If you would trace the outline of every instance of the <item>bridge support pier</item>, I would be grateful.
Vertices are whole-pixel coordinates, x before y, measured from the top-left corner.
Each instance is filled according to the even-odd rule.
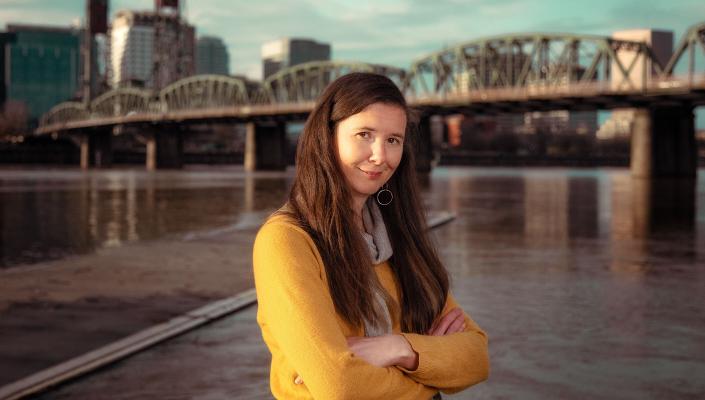
[[[78,140],[80,149],[80,165],[81,169],[88,169],[90,165],[90,154],[89,135],[84,133],[80,135]]]
[[[247,124],[244,160],[244,166],[246,171],[268,170],[282,170],[286,169],[287,163],[287,147],[286,126],[286,122],[249,122]]]
[[[429,173],[431,170],[431,165],[433,158],[432,132],[431,127],[431,115],[425,115],[420,118],[418,125],[418,130],[413,145],[415,152],[416,169],[418,172]]]
[[[146,143],[146,154],[145,161],[147,170],[151,170],[171,168],[177,169],[183,167],[183,136],[181,131],[177,126],[171,125],[167,125],[163,127],[156,128],[142,140]]]
[[[78,136],[77,141],[80,148],[80,165],[81,169],[87,169],[92,166],[97,168],[110,167],[113,161],[112,142],[112,129],[93,130],[90,132],[81,132]]]
[[[695,135],[693,107],[689,106],[671,107],[664,107],[642,108],[635,111],[631,143],[631,172],[633,177],[650,179],[664,177],[695,178],[697,171],[697,151]]]

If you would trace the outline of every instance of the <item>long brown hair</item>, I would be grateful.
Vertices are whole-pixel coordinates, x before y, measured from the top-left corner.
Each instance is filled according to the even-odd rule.
[[[401,107],[407,113],[407,129],[402,158],[396,170],[387,183],[395,198],[390,205],[380,207],[393,250],[390,262],[401,291],[401,325],[404,332],[426,333],[444,306],[449,286],[448,275],[427,235],[427,227],[417,186],[413,145],[415,133],[412,114],[397,86],[389,79],[381,75],[366,73],[352,73],[343,76],[331,83],[321,95],[307,120],[299,140],[296,157],[296,174],[289,198],[288,213],[312,236],[324,262],[329,288],[336,310],[340,316],[353,326],[363,326],[365,320],[377,326],[381,320],[381,315],[375,304],[374,296],[375,286],[379,285],[366,244],[356,228],[354,211],[351,206],[351,194],[338,164],[335,130],[338,123],[375,103],[383,103]]]

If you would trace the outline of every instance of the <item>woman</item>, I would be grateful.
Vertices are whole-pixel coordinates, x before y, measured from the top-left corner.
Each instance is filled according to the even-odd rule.
[[[287,204],[267,221],[259,231],[254,246],[254,273],[259,306],[257,318],[265,341],[272,355],[270,386],[275,397],[285,399],[369,399],[430,399],[440,391],[453,393],[486,379],[489,367],[486,334],[458,306],[449,292],[448,276],[429,240],[416,184],[408,109],[403,96],[393,82],[384,76],[364,73],[352,73],[339,78],[327,87],[308,118],[298,144],[296,177]]]

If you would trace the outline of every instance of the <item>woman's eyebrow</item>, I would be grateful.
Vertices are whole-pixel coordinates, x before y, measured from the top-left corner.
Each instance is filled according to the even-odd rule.
[[[378,131],[374,128],[364,126],[362,127],[356,128],[356,131],[363,131],[376,132]],[[396,133],[391,133],[391,135],[402,137],[402,138],[405,137],[405,132],[403,133],[398,133],[394,132]]]

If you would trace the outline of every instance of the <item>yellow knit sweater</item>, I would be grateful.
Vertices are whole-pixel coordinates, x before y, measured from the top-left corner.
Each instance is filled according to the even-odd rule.
[[[486,335],[469,316],[465,315],[466,327],[464,332],[443,336],[431,336],[401,332],[399,310],[391,310],[394,333],[402,333],[419,356],[418,368],[412,372],[399,367],[378,368],[353,355],[347,345],[346,336],[364,336],[363,328],[351,327],[337,315],[329,291],[322,259],[311,237],[285,216],[274,216],[269,219],[258,233],[254,247],[254,273],[258,302],[257,318],[264,340],[272,355],[270,385],[273,395],[280,399],[428,399],[440,390],[447,393],[460,391],[487,378],[489,367]],[[382,285],[398,303],[399,299],[394,274],[386,261],[374,267]],[[458,306],[450,293],[443,314]]]

